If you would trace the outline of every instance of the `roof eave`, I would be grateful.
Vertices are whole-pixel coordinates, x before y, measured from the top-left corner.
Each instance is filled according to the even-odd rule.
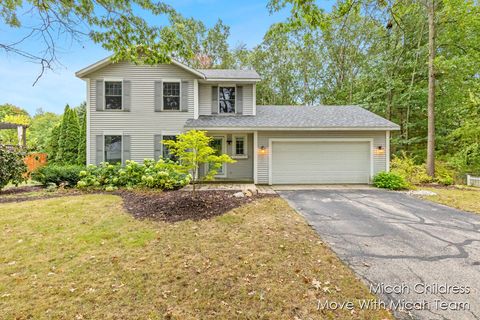
[[[218,131],[225,130],[223,131],[233,130],[268,131],[278,131],[282,130],[287,131],[397,131],[401,129],[394,127],[277,127],[255,126],[250,126],[240,127],[234,126],[224,127],[206,126],[202,126],[186,125],[183,127],[188,129],[209,130],[213,130]]]
[[[216,82],[258,82],[262,80],[258,78],[211,78],[205,77],[207,78],[204,78],[203,82],[209,82],[207,83]]]
[[[111,60],[112,55],[109,56],[94,63],[76,72],[75,75],[79,78],[84,78],[89,74],[106,66],[113,63]],[[185,70],[194,74],[202,79],[206,78],[204,74],[180,62],[173,59],[171,59],[171,63]]]

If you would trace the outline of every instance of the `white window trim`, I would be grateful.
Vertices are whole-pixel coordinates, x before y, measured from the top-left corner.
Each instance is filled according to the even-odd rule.
[[[102,162],[106,162],[105,155],[105,148],[106,150],[105,141],[105,136],[121,136],[121,165],[125,164],[124,163],[123,155],[124,147],[124,141],[123,136],[124,136],[123,132],[112,132],[107,131],[103,132],[103,139],[102,137],[103,143],[103,152],[102,156],[103,160]]]
[[[237,85],[235,84],[218,84],[217,89],[217,101],[218,99],[217,106],[217,114],[220,115],[228,115],[237,114],[237,95],[236,97],[237,91]],[[220,112],[220,87],[234,87],[235,89],[235,112],[231,113],[224,113]]]
[[[247,159],[248,157],[248,136],[245,134],[236,134],[232,135],[232,158],[237,159]],[[244,154],[236,154],[236,142],[237,138],[243,138],[244,144]]]
[[[374,173],[374,155],[373,150],[374,138],[269,138],[268,141],[268,184],[271,185],[273,180],[272,175],[273,151],[272,147],[274,142],[327,142],[368,142],[370,151],[369,153],[370,159],[370,184],[373,179]]]
[[[162,79],[162,111],[167,112],[181,112],[182,110],[182,83],[181,79],[165,78],[167,79]],[[163,87],[165,83],[179,83],[179,109],[177,110],[168,110],[164,109],[164,102],[163,100],[165,95],[164,94],[164,87]]]
[[[104,111],[115,112],[123,111],[124,109],[124,79],[122,78],[104,78],[103,81],[103,109]],[[121,82],[122,86],[122,102],[121,109],[106,109],[106,82]]]

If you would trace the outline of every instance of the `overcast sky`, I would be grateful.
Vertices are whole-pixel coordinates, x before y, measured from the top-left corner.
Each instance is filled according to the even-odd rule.
[[[83,81],[75,77],[74,72],[111,54],[87,39],[80,43],[59,39],[57,44],[61,49],[58,55],[62,66],[58,66],[55,71],[46,73],[34,87],[32,85],[40,71],[39,66],[28,62],[23,58],[0,51],[0,104],[9,103],[25,108],[32,116],[37,108],[58,113],[63,111],[65,104],[76,106],[85,100],[86,89]],[[260,43],[264,34],[272,23],[285,20],[288,14],[287,10],[270,16],[266,7],[267,0],[169,0],[168,3],[173,4],[175,9],[187,17],[193,17],[204,22],[210,28],[219,18],[231,28],[230,44],[234,46],[243,42],[250,48]],[[0,24],[0,37],[2,41],[17,40],[25,34],[25,30],[19,29],[12,29]],[[321,5],[327,8],[334,2],[330,0],[322,0]],[[32,39],[27,45],[35,49],[35,43]]]

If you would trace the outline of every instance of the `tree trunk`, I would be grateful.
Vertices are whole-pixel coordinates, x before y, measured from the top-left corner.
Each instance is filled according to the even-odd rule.
[[[434,66],[435,52],[435,0],[428,0],[427,8],[428,12],[429,38],[428,76],[428,124],[427,147],[427,172],[429,176],[433,177],[435,173],[435,101],[435,70]]]

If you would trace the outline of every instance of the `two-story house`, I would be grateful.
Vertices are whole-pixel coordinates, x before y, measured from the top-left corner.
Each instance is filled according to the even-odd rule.
[[[173,139],[182,132],[192,129],[206,130],[213,138],[213,147],[235,159],[236,163],[223,165],[217,178],[232,181],[250,181],[260,184],[294,184],[369,183],[375,173],[389,170],[389,139],[391,131],[400,129],[397,125],[358,106],[256,106],[256,85],[261,79],[257,72],[249,70],[194,69],[176,61],[171,63],[152,66],[127,63],[113,63],[107,58],[76,72],[77,76],[86,82],[87,93],[87,163],[97,164],[104,161],[125,163],[129,159],[141,162],[147,158],[172,157],[161,143],[162,139]]]

